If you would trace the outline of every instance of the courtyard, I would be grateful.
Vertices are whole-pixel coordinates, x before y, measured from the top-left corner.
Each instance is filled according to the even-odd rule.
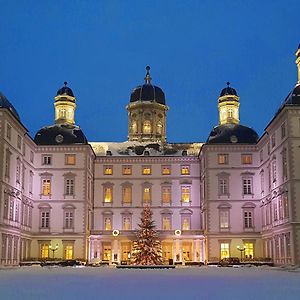
[[[0,269],[0,300],[6,300],[32,300],[41,299],[45,300],[92,299],[141,299],[145,300],[152,299],[253,299],[299,299],[300,291],[300,268],[250,267],[236,267],[224,268],[223,267],[180,267],[170,270],[155,270],[151,269],[145,270],[136,269],[132,270],[118,269],[111,267],[83,267],[79,268],[65,267],[25,267]]]

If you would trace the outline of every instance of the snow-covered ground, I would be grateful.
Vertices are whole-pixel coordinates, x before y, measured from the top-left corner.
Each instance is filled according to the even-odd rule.
[[[241,300],[252,299],[258,300],[279,299],[300,299],[300,269],[284,269],[248,267],[232,268],[204,267],[191,267],[161,270],[130,270],[105,267],[94,268],[90,267],[83,268],[59,267],[23,267],[12,269],[0,269],[0,300],[13,300],[18,299],[27,300],[56,300],[81,299],[86,300],[93,299],[144,300],[153,299],[157,300],[176,299],[188,300],[193,299],[237,299]]]

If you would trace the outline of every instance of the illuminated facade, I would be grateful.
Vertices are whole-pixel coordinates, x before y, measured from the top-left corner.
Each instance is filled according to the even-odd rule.
[[[299,78],[295,88],[288,96],[260,138],[253,129],[240,124],[239,111],[240,99],[236,91],[228,84],[222,91],[218,100],[219,114],[219,125],[214,127],[205,143],[168,143],[166,137],[166,116],[168,108],[163,90],[151,83],[150,70],[148,66],[144,85],[138,86],[132,91],[129,103],[126,108],[128,113],[128,140],[122,143],[88,142],[79,126],[75,122],[76,97],[66,83],[55,95],[55,123],[40,129],[32,140],[16,111],[4,95],[0,94],[0,265],[17,265],[21,260],[54,258],[73,259],[84,259],[90,262],[129,263],[132,243],[143,206],[150,205],[162,244],[164,262],[193,263],[216,262],[225,257],[242,255],[244,259],[270,257],[278,264],[300,264],[300,168],[300,143],[300,49],[296,53]]]

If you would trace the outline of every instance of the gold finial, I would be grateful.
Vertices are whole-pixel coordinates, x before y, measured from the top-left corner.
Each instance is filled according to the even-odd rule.
[[[230,86],[230,82],[228,82],[226,83],[228,87]]]
[[[146,66],[146,72],[147,70],[145,78],[143,79],[145,79],[145,83],[147,84],[151,84],[151,82],[152,78],[151,78],[150,74],[149,70],[150,72],[150,66]]]

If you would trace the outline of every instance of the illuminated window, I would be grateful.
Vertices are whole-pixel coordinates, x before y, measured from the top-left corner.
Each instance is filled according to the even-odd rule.
[[[251,195],[252,193],[252,178],[244,178],[243,181],[243,194],[246,195]]]
[[[143,133],[146,134],[151,134],[151,124],[150,120],[145,120],[143,124]]]
[[[221,243],[220,246],[220,257],[221,259],[226,258],[230,257],[229,256],[229,243]]]
[[[123,223],[122,229],[125,230],[131,230],[131,216],[125,215],[127,216],[123,216],[122,225]]]
[[[171,216],[169,215],[163,215],[162,218],[162,229],[165,230],[171,230]]]
[[[146,203],[147,203],[151,202],[151,188],[149,187],[144,187],[143,190],[143,202]]]
[[[108,217],[104,217],[104,230],[112,230],[112,217],[110,216]]]
[[[245,249],[244,256],[245,254],[245,259],[252,259],[254,256],[254,244],[249,242],[245,242],[247,243],[244,243]]]
[[[74,227],[74,211],[72,210],[65,210],[64,213],[64,228],[67,229],[73,229]]]
[[[43,155],[42,158],[42,165],[51,165],[52,163],[52,156],[50,155]]]
[[[123,203],[131,203],[132,201],[132,187],[130,186],[123,186]]]
[[[11,131],[12,127],[8,124],[7,123],[6,132],[6,136],[10,141],[11,137]]]
[[[126,165],[128,166],[123,166],[122,169],[122,174],[125,175],[131,175],[132,173],[132,166]]]
[[[253,211],[244,211],[244,228],[253,228]]]
[[[219,178],[219,194],[222,195],[227,195],[229,194],[228,187],[228,178]]]
[[[49,179],[42,179],[42,195],[47,196],[51,194],[51,179],[47,178]]]
[[[190,201],[190,193],[191,187],[189,186],[182,186],[181,189],[181,202],[185,203],[189,203]]]
[[[158,134],[162,134],[162,132],[163,126],[161,121],[160,120],[157,124],[157,132]]]
[[[68,165],[75,165],[76,163],[76,155],[74,154],[66,154],[65,157],[65,164]]]
[[[75,179],[73,178],[66,178],[65,181],[65,195],[73,195],[75,194],[74,189],[75,191]]]
[[[40,254],[42,259],[46,259],[49,258],[49,245],[47,244],[41,244],[40,247]]]
[[[228,229],[229,227],[229,210],[220,210],[219,212],[220,228],[221,229]]]
[[[167,165],[169,166],[162,166],[161,169],[162,175],[171,175],[171,166]]]
[[[136,132],[137,134],[137,123],[134,119],[134,121],[132,121],[131,128],[131,132],[135,134]]]
[[[50,212],[48,211],[41,211],[40,214],[40,227],[43,228],[49,228],[50,226]]]
[[[104,202],[107,203],[111,203],[113,198],[113,188],[111,187],[104,187]]]
[[[252,164],[252,154],[242,154],[241,158],[242,162],[242,164]]]
[[[106,175],[112,175],[113,173],[113,166],[109,165],[110,166],[107,165],[103,167],[103,174]]]
[[[143,166],[142,169],[142,174],[145,175],[151,175],[151,166]]]
[[[228,154],[218,154],[218,164],[228,164]]]
[[[123,260],[121,261],[128,261],[130,259],[131,247],[131,243],[129,242],[123,242],[125,243],[121,243],[122,255],[121,259]]]
[[[181,166],[181,175],[190,175],[190,166]]]
[[[189,216],[183,215],[182,218],[182,230],[190,230],[191,217]]]
[[[69,260],[69,259],[73,259],[73,245],[65,245],[64,248],[64,259]]]
[[[167,204],[171,203],[171,186],[162,186],[162,202]]]
[[[233,118],[233,109],[232,108],[228,108],[228,118]]]

